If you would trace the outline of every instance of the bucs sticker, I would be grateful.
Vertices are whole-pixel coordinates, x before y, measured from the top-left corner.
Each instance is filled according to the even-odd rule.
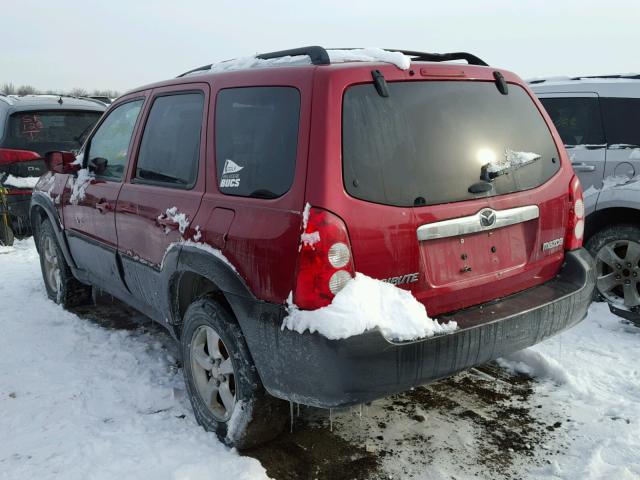
[[[230,159],[226,159],[223,169],[222,176],[220,184],[220,188],[236,188],[240,186],[241,177],[240,179],[240,172],[244,167],[237,164]]]

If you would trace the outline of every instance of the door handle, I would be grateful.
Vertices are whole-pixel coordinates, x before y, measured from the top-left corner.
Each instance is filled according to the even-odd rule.
[[[589,165],[583,162],[572,162],[572,165],[574,169],[574,171],[579,172],[591,172],[595,171],[596,167],[593,165]]]
[[[158,225],[166,228],[177,229],[179,228],[179,224],[172,219],[170,218],[164,218],[160,217],[162,218],[157,218],[156,221]]]
[[[104,200],[100,200],[100,201],[96,203],[95,207],[99,212],[103,214],[112,210],[112,206],[109,202]]]
[[[118,210],[119,212],[133,214],[137,214],[137,210],[134,205],[126,204],[122,204],[124,205],[119,205]]]

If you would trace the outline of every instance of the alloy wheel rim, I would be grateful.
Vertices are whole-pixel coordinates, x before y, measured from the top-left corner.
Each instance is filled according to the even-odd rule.
[[[200,397],[214,417],[219,421],[227,421],[232,415],[236,402],[236,388],[234,367],[226,346],[214,329],[203,324],[194,332],[190,346],[191,368],[197,391]]]
[[[45,278],[49,287],[54,293],[58,293],[60,286],[60,271],[57,256],[57,252],[53,241],[50,237],[46,237],[43,250]]]
[[[606,244],[597,252],[596,259],[597,285],[598,292],[609,302],[629,308],[640,306],[640,243],[628,240],[616,240]]]

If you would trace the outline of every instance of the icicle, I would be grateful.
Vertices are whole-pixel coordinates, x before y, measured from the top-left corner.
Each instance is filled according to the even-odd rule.
[[[330,407],[329,411],[330,425],[330,430],[332,433],[333,429],[333,423],[332,414],[332,410]]]
[[[362,404],[360,404],[359,407],[359,418],[360,426],[362,426]]]
[[[290,401],[290,433],[293,433],[294,415],[293,412],[293,403],[294,402]]]

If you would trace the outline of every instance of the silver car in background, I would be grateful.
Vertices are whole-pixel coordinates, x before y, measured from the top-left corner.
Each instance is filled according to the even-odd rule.
[[[574,169],[583,187],[586,213],[585,245],[596,259],[598,276],[597,289],[599,299],[608,301],[613,312],[637,322],[640,317],[640,74],[581,77],[571,77],[530,80],[529,85],[540,99],[555,125],[566,147]]]

